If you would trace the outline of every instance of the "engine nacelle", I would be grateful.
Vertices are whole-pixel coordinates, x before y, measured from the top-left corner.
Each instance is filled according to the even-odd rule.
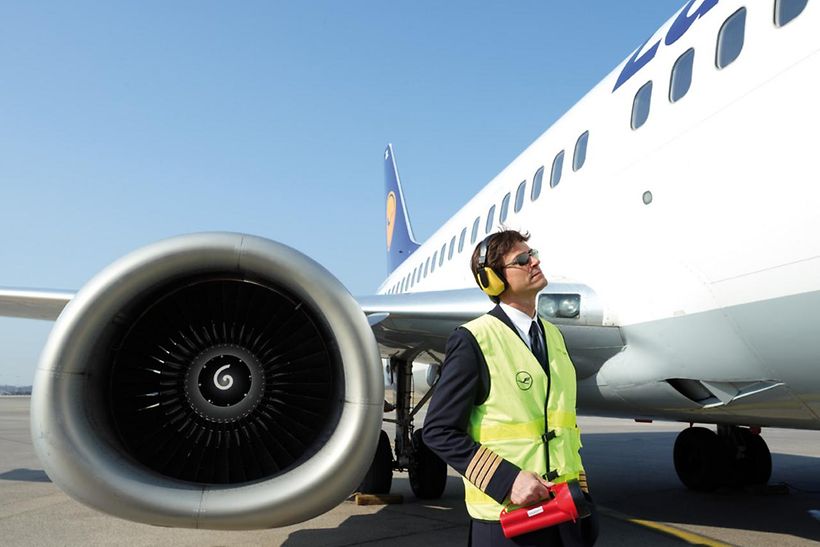
[[[59,317],[44,349],[34,382],[31,417],[34,446],[50,478],[72,497],[96,509],[126,519],[163,526],[227,529],[261,528],[288,525],[316,516],[338,504],[356,488],[371,462],[380,430],[384,396],[379,354],[375,339],[360,307],[341,283],[314,261],[283,244],[242,234],[208,233],[176,237],[136,250],[105,269],[84,286]]]

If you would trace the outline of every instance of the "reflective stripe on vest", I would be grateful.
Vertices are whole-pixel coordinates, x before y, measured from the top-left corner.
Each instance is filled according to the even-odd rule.
[[[464,325],[475,337],[487,364],[490,380],[490,390],[486,400],[479,406],[474,407],[469,420],[468,433],[474,440],[522,469],[545,475],[547,471],[543,437],[545,432],[544,415],[548,384],[547,376],[529,348],[513,330],[492,315],[484,315]],[[562,482],[578,478],[582,465],[578,451],[581,445],[575,414],[576,392],[575,370],[569,358],[560,332],[551,324],[542,320],[545,334],[550,374],[549,398],[546,405],[548,428],[556,435],[548,442],[550,470],[559,474],[552,482]],[[483,520],[498,520],[501,509],[510,504],[508,498],[502,506],[464,478],[466,506],[472,518]]]

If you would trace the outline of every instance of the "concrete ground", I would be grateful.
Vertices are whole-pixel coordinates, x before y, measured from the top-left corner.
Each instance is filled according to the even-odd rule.
[[[771,483],[785,486],[762,492],[726,489],[710,494],[690,493],[678,482],[672,463],[672,445],[683,424],[639,424],[624,420],[582,417],[583,453],[592,492],[602,509],[600,546],[719,544],[774,546],[820,544],[820,523],[809,511],[820,510],[820,432],[763,430],[772,452],[774,469]],[[0,544],[5,545],[198,545],[267,545],[314,546],[381,545],[436,547],[465,544],[467,529],[460,479],[451,471],[444,498],[429,504],[413,497],[405,474],[395,474],[392,492],[404,495],[401,505],[359,506],[347,501],[322,516],[291,527],[264,531],[233,532],[169,529],[128,522],[96,512],[70,499],[48,480],[34,454],[28,430],[29,398],[0,398]]]

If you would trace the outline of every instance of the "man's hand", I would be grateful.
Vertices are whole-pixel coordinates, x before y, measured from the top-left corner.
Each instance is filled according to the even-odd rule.
[[[554,485],[548,482],[533,472],[521,470],[517,476],[512,486],[510,493],[510,499],[513,504],[518,505],[530,505],[549,497],[549,492],[548,487]]]

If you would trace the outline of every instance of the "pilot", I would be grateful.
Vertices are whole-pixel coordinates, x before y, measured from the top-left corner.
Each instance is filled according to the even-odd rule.
[[[486,237],[474,250],[471,262],[472,272],[480,287],[497,305],[486,314],[457,328],[449,338],[440,379],[426,416],[423,432],[424,443],[463,476],[467,510],[471,518],[469,544],[475,547],[505,545],[592,545],[597,537],[597,516],[593,516],[524,534],[510,539],[505,538],[499,520],[500,511],[509,506],[530,505],[549,497],[548,486],[577,478],[586,497],[589,493],[579,452],[580,438],[575,418],[576,386],[575,372],[559,330],[536,315],[536,296],[549,283],[540,268],[538,252],[528,246],[529,235],[512,230],[504,230]]]

